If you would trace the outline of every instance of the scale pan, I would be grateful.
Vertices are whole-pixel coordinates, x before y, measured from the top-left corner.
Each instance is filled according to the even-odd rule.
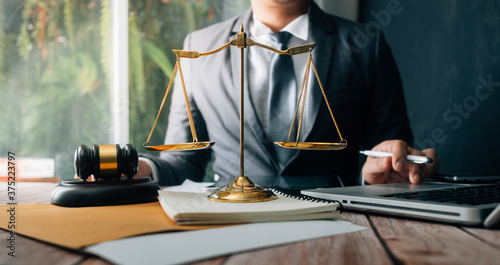
[[[183,143],[167,145],[153,145],[155,146],[148,145],[144,145],[143,148],[148,151],[181,151],[198,150],[207,149],[212,147],[215,143],[214,141],[207,141],[205,142],[201,142],[193,143],[195,142],[187,143]]]
[[[347,145],[347,142],[334,143],[318,142],[278,142],[274,141],[275,145],[279,146],[279,147],[291,149],[310,150],[340,150],[344,149]]]

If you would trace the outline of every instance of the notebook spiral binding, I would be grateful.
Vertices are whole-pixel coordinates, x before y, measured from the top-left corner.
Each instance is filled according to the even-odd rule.
[[[344,212],[342,203],[340,201],[336,200],[332,200],[319,198],[307,195],[301,194],[297,192],[292,192],[288,190],[277,187],[273,188],[270,188],[271,191],[278,195],[279,195],[290,198],[299,200],[315,202],[322,203],[338,203],[339,205],[338,209],[341,214]]]

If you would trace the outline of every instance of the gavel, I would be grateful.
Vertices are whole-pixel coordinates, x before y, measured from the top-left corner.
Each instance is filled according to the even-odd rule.
[[[122,175],[126,175],[129,180],[137,173],[138,167],[138,152],[131,144],[127,144],[121,149],[119,144],[113,145],[99,145],[95,144],[91,149],[84,145],[79,146],[75,151],[74,160],[74,164],[76,175],[85,182],[92,174],[96,181],[101,180],[106,180],[119,179]]]

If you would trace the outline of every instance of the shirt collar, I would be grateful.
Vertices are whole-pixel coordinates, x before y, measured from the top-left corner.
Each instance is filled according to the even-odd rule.
[[[290,33],[294,36],[307,42],[308,37],[309,27],[309,10],[308,12],[298,17],[284,27],[281,31],[286,31]],[[273,33],[272,30],[256,18],[254,14],[252,14],[252,19],[251,17],[249,31],[250,35],[256,37],[264,35]]]

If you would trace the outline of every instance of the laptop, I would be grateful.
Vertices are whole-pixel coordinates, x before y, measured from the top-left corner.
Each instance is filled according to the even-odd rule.
[[[311,189],[301,191],[302,194],[319,198],[340,201],[345,210],[349,210],[405,217],[472,226],[482,226],[487,217],[500,203],[500,183],[486,184],[460,184],[440,182],[431,182],[422,184],[400,183],[330,188]],[[489,226],[497,225],[490,222]]]
[[[440,181],[459,183],[494,183],[500,181],[500,175],[491,175],[471,174],[467,175],[459,174],[450,173],[446,174],[437,174],[433,177]]]

